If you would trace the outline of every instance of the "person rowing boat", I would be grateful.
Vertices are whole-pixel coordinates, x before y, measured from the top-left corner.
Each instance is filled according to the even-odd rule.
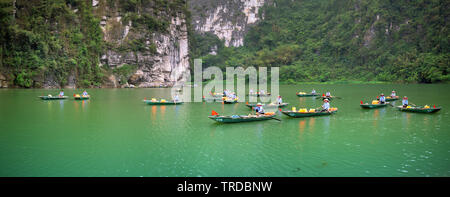
[[[395,98],[396,96],[396,92],[393,90],[390,96],[392,97],[390,98]]]
[[[279,105],[283,104],[282,98],[279,94],[277,101],[278,106]]]
[[[408,100],[407,96],[404,96],[402,102],[403,109],[404,107],[405,109],[408,105]]]
[[[329,111],[330,107],[329,100],[327,99],[322,100],[324,101],[324,105],[323,103],[322,108],[321,112]]]
[[[257,115],[260,114],[264,114],[264,110],[261,103],[258,103],[256,107],[255,108],[256,113]]]
[[[61,90],[58,96],[60,97],[64,97],[64,92],[65,91]]]
[[[380,96],[379,100],[380,102],[380,104],[384,104],[386,101],[386,99],[383,92]]]

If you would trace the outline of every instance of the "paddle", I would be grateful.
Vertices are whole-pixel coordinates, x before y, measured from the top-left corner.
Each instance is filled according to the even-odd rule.
[[[385,103],[389,104],[391,107],[395,107],[392,103],[388,102]]]
[[[278,121],[280,121],[282,120],[272,117],[270,118],[276,120]]]

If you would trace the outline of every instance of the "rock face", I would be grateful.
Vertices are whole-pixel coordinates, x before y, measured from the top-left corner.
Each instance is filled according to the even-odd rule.
[[[226,0],[228,1],[220,0],[188,0],[189,6],[192,16],[192,26],[196,32],[210,32],[218,36],[219,39],[224,40],[225,47],[232,46],[236,47],[244,45],[243,40],[249,26],[262,19],[259,16],[260,8],[269,0]]]
[[[118,69],[124,66],[133,66],[133,73],[125,77],[128,81],[120,81],[121,77],[109,77],[109,79],[119,79],[110,83],[116,87],[120,87],[127,83],[140,87],[167,87],[171,86],[178,80],[182,73],[186,72],[189,68],[188,43],[188,34],[185,13],[179,10],[173,10],[169,13],[155,9],[155,4],[141,5],[140,10],[135,15],[135,17],[141,17],[146,14],[150,15],[158,20],[164,20],[168,22],[167,27],[163,30],[153,31],[133,23],[126,14],[122,13],[117,10],[111,9],[106,0],[98,2],[99,15],[101,19],[100,24],[104,34],[104,39],[110,46],[101,57],[101,66],[107,66],[113,69]],[[104,5],[107,11],[101,11]],[[137,50],[136,46],[140,46]]]
[[[0,73],[0,88],[7,88],[8,86],[6,79],[7,78]]]

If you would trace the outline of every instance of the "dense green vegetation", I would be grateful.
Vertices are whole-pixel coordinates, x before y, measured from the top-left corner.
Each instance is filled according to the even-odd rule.
[[[0,0],[0,7],[0,42],[1,72],[7,74],[9,79],[14,79],[14,84],[23,87],[40,87],[44,85],[44,77],[55,83],[63,86],[68,84],[69,75],[75,76],[77,85],[82,86],[99,86],[103,76],[98,64],[103,45],[102,34],[99,24],[99,20],[92,15],[92,8],[87,1],[78,0],[28,1],[15,1],[16,12],[14,14],[14,1],[8,0]],[[78,9],[77,13],[70,9]]]
[[[243,47],[235,48],[227,48],[219,47],[219,55],[210,55],[208,47],[194,53],[194,58],[202,58],[205,66],[218,66],[223,68],[227,66],[264,66],[269,67],[280,66],[280,79],[286,83],[344,81],[379,81],[402,82],[420,82],[424,83],[450,81],[448,74],[450,70],[449,64],[450,54],[448,21],[450,1],[441,0],[420,0],[416,1],[402,0],[303,0],[299,1],[285,0],[273,0],[274,4],[263,6],[264,20],[250,30],[245,38]],[[202,45],[215,45],[217,41],[208,37]]]

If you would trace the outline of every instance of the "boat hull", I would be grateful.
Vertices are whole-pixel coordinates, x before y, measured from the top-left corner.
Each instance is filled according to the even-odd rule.
[[[435,113],[441,110],[441,108],[440,107],[436,108],[403,108],[403,106],[398,106],[396,107],[400,110],[399,111],[407,112],[420,113]]]
[[[60,96],[53,97],[43,96],[39,96],[39,98],[41,98],[43,100],[63,100],[69,98],[67,96],[59,97]]]
[[[160,101],[155,102],[147,100],[144,100],[145,103],[149,105],[179,105],[184,103],[182,102],[175,102],[171,101],[167,102],[158,102]]]
[[[366,109],[370,109],[379,108],[385,107],[390,103],[387,103],[383,104],[360,104],[361,107]]]
[[[290,117],[296,118],[307,117],[322,116],[329,115],[333,114],[337,112],[337,110],[329,112],[298,112],[286,111],[282,111],[282,113]]]
[[[264,104],[261,106],[269,108],[271,107],[275,107],[282,108],[286,107],[289,103],[283,103],[278,105],[274,105],[266,104],[268,105]],[[257,104],[246,104],[247,107],[252,108],[256,107]]]
[[[215,121],[223,123],[233,123],[248,122],[257,121],[268,120],[272,119],[275,115],[261,115],[263,116],[253,117],[241,116],[237,117],[227,116],[209,116],[207,117]]]
[[[86,100],[90,99],[90,97],[74,97],[75,100]]]
[[[295,94],[299,97],[313,97],[320,96],[318,94]]]

